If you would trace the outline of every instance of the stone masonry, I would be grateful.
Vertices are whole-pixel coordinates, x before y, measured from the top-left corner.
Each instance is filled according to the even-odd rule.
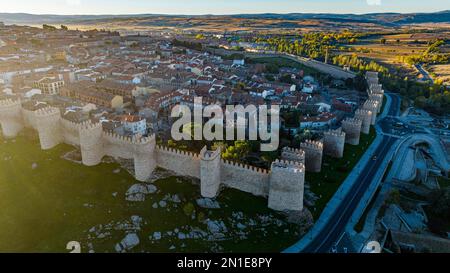
[[[370,132],[370,128],[372,120],[372,112],[369,110],[361,109],[357,109],[359,110],[356,110],[354,118],[360,120],[362,123],[361,132],[365,134],[369,134]]]
[[[345,145],[345,139],[346,135],[344,131],[340,128],[336,130],[331,130],[324,133],[324,154],[328,155],[335,158],[342,158],[343,156]]]
[[[299,211],[303,210],[304,185],[305,175],[305,166],[301,163],[290,161],[278,161],[273,162],[271,168],[270,181],[270,185],[268,203],[269,208],[276,210],[290,210]]]
[[[354,118],[348,118],[344,120],[342,122],[342,130],[346,133],[345,142],[352,145],[359,145],[362,121]]]
[[[281,158],[281,159],[287,161],[291,161],[299,163],[305,164],[305,152],[302,150],[293,148],[285,147],[282,149]]]
[[[304,150],[305,152],[305,161],[306,171],[313,172],[319,172],[321,171],[323,152],[323,143],[319,141],[315,141],[307,140],[306,141],[300,144],[300,149]]]

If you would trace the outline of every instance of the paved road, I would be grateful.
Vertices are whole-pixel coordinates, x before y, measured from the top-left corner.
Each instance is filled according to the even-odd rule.
[[[420,73],[421,73],[423,77],[423,81],[428,81],[433,82],[433,80],[429,73],[421,66],[423,65],[417,64],[415,66]]]
[[[388,136],[383,136],[382,142],[375,152],[377,159],[368,163],[358,177],[357,183],[355,183],[339,207],[329,220],[327,225],[323,229],[319,235],[302,251],[305,252],[330,252],[331,248],[335,245],[342,236],[345,231],[345,228],[349,220],[360,200],[371,183],[373,178],[381,165],[384,158],[390,150],[391,146],[396,142],[396,138]]]
[[[398,138],[384,135],[381,143],[374,153],[377,159],[369,161],[362,171],[359,173],[357,181],[352,187],[349,192],[344,198],[335,212],[330,218],[327,223],[321,231],[303,250],[303,252],[312,253],[323,253],[330,252],[339,241],[345,238],[345,228],[358,204],[371,183],[373,178],[383,162],[387,154],[391,149],[392,145],[397,141]],[[388,116],[396,116],[399,112],[400,100],[398,96],[394,95],[393,94],[391,107],[388,111]],[[389,122],[387,119],[383,119],[380,123]]]

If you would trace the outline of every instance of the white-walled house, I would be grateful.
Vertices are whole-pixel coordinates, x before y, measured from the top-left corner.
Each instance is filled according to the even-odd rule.
[[[145,135],[147,131],[146,120],[146,119],[136,115],[125,115],[121,117],[121,122],[124,128],[124,130],[136,135],[136,134]]]

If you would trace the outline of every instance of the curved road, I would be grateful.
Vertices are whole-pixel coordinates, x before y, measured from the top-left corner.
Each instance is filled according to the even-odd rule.
[[[316,237],[304,248],[302,252],[311,253],[325,253],[330,251],[343,236],[345,232],[345,228],[358,204],[371,183],[373,178],[383,162],[384,158],[391,149],[398,138],[384,135],[381,143],[374,153],[377,157],[376,160],[370,160],[358,176],[357,183],[354,184],[351,189],[332,216],[328,219],[327,223]],[[388,116],[396,116],[399,114],[400,98],[396,95],[391,95],[392,102],[388,111]],[[379,123],[389,122],[387,119],[382,119]]]

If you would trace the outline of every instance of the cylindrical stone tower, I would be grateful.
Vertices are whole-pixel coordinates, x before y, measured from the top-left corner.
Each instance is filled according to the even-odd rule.
[[[305,175],[305,168],[304,164],[291,161],[278,160],[273,162],[271,167],[269,191],[268,202],[268,207],[275,210],[282,211],[288,210],[293,211],[299,211],[303,210],[304,185]]]
[[[282,160],[289,161],[293,161],[293,162],[305,164],[305,152],[302,150],[293,148],[285,147],[282,149],[281,158]]]
[[[362,109],[358,109],[355,113],[355,119],[361,120],[362,124],[361,128],[361,132],[365,134],[369,134],[370,132],[370,128],[372,120],[372,112],[369,110]]]
[[[212,198],[217,195],[220,187],[221,179],[221,149],[219,148],[215,151],[208,151],[206,145],[200,152],[200,167],[201,189],[201,195],[204,197]]]
[[[342,121],[342,129],[345,133],[346,134],[345,138],[345,142],[352,145],[359,145],[362,121],[357,119],[352,118],[348,118]]]
[[[38,110],[34,112],[36,123],[38,133],[41,147],[44,150],[50,149],[61,143],[62,137],[60,127],[60,119],[61,117],[59,109],[54,107],[47,107]]]
[[[335,158],[342,158],[344,153],[345,143],[346,134],[340,129],[336,130],[331,130],[324,133],[324,152],[325,154]]]
[[[307,140],[306,141],[300,144],[300,149],[304,150],[305,152],[305,163],[306,171],[313,172],[320,172],[321,170],[322,163],[323,149],[323,143],[319,141],[315,141]]]
[[[11,99],[4,100],[0,100],[0,123],[2,130],[3,136],[6,138],[13,138],[17,136],[19,132],[23,129],[23,120],[21,107],[21,103],[19,99],[15,100]]]
[[[379,94],[370,94],[369,96],[369,100],[376,101],[377,101],[378,105],[377,106],[377,113],[380,113],[382,107],[384,96],[385,95]]]
[[[368,100],[364,103],[363,108],[364,110],[368,110],[372,112],[372,116],[371,125],[375,125],[376,124],[376,120],[378,111],[378,102],[376,101]]]
[[[94,123],[88,122],[82,124],[79,132],[80,136],[80,144],[82,159],[82,163],[87,166],[94,166],[100,164],[102,159],[104,155],[103,149],[102,134],[103,131],[101,123]]]
[[[141,181],[145,181],[150,178],[152,173],[156,167],[155,152],[154,154],[156,144],[155,135],[153,135],[148,137],[144,137],[139,139],[133,138],[134,152],[134,162],[135,176],[137,180]]]

